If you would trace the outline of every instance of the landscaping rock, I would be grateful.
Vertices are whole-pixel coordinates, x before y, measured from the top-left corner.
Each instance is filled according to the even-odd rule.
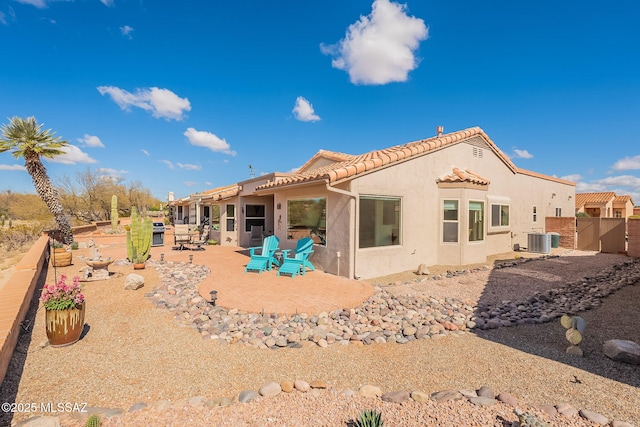
[[[628,340],[613,339],[605,342],[603,350],[606,356],[616,361],[636,365],[640,365],[640,345],[632,341]]]
[[[144,286],[144,279],[141,275],[135,274],[130,274],[126,276],[125,280],[124,289],[127,290],[136,290]]]
[[[361,396],[365,397],[374,398],[382,396],[382,391],[379,387],[371,385],[364,385],[359,388],[358,393]]]

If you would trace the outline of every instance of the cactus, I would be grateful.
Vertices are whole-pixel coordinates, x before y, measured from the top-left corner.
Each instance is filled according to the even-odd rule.
[[[563,315],[560,320],[563,327],[567,329],[565,336],[571,345],[567,348],[566,352],[573,355],[582,356],[584,352],[577,346],[582,342],[584,330],[586,326],[584,319],[578,316],[573,316]]]
[[[133,263],[143,263],[148,259],[151,247],[152,235],[152,221],[150,217],[143,218],[139,216],[134,205],[131,211],[131,221],[130,230],[127,230],[126,236],[127,252],[129,260]]]
[[[117,232],[118,220],[119,220],[118,215],[117,200],[117,196],[113,195],[111,199],[111,224],[112,232],[115,233]]]
[[[359,414],[359,418],[354,424],[355,427],[382,427],[384,424],[381,413],[374,410],[364,410]]]
[[[10,216],[8,219],[8,227],[11,228],[12,228],[13,224],[12,223],[12,219]]]
[[[101,425],[101,420],[99,416],[100,415],[94,414],[90,416],[89,417],[86,422],[85,427],[100,427]]]

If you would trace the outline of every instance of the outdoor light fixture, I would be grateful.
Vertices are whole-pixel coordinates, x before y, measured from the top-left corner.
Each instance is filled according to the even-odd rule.
[[[190,254],[189,257],[190,264],[191,263],[193,262],[193,254]]]
[[[217,291],[215,290],[211,290],[210,293],[210,302],[212,306],[215,306],[215,303],[217,299]]]
[[[162,253],[160,255],[160,261],[163,262],[164,260],[164,255],[166,254]]]

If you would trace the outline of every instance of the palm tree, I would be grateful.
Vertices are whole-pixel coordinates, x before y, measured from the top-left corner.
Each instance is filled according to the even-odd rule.
[[[70,143],[58,137],[50,130],[42,130],[43,124],[37,124],[35,117],[29,117],[25,119],[13,117],[8,124],[3,125],[0,129],[2,136],[0,140],[0,153],[11,150],[14,158],[24,158],[26,170],[31,176],[36,190],[39,196],[46,204],[52,214],[61,233],[65,244],[73,244],[73,236],[70,224],[67,218],[64,214],[63,207],[59,200],[59,194],[52,184],[47,174],[46,169],[42,162],[40,157],[52,158],[65,152],[61,149]]]

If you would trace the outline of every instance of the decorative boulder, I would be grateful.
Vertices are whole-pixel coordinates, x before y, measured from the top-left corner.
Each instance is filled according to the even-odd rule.
[[[630,364],[640,365],[640,345],[630,340],[624,340],[614,339],[606,341],[603,348],[605,355],[613,360]]]
[[[144,286],[144,279],[141,275],[135,274],[130,274],[125,278],[125,282],[124,289],[127,290],[136,290]]]
[[[427,268],[426,264],[422,263],[423,264],[420,264],[416,272],[417,275],[429,275],[429,272]]]

